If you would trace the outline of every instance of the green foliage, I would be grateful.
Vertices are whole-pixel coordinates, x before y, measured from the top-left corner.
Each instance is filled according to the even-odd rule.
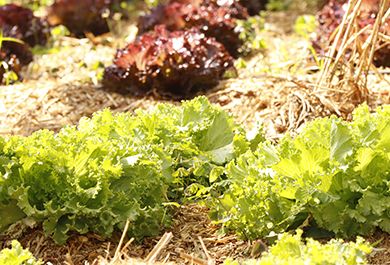
[[[240,54],[246,55],[251,52],[258,51],[266,48],[266,44],[261,34],[264,28],[264,13],[257,16],[252,16],[245,20],[237,20],[236,32],[240,32],[239,38],[243,41],[243,45],[240,49]]]
[[[302,15],[297,18],[295,22],[294,29],[295,33],[309,40],[311,36],[310,35],[316,30],[317,26],[316,17],[312,15]]]
[[[225,261],[223,265],[272,265],[276,264],[281,265],[303,265],[307,264],[314,265],[350,265],[367,264],[366,255],[372,251],[372,247],[365,243],[363,239],[358,237],[356,242],[352,242],[344,243],[341,239],[336,240],[334,239],[325,244],[322,244],[315,240],[309,238],[305,244],[301,239],[302,231],[298,230],[296,235],[293,235],[286,233],[279,235],[279,238],[275,244],[258,260],[248,260],[241,262],[229,260]]]
[[[152,8],[157,6],[160,2],[159,0],[145,0],[145,2],[148,8]]]
[[[275,11],[283,11],[287,10],[290,6],[293,0],[269,0],[266,7],[268,9],[266,10]]]
[[[91,119],[83,118],[77,126],[64,127],[58,134],[45,130],[39,131],[28,137],[12,136],[0,139],[0,231],[26,216],[43,225],[45,232],[60,243],[64,243],[72,230],[81,233],[92,231],[108,237],[116,228],[123,228],[126,221],[130,221],[129,235],[139,238],[156,234],[163,227],[169,224],[169,207],[182,202],[188,197],[198,199],[213,194],[213,216],[227,228],[235,230],[244,237],[252,239],[308,225],[326,229],[342,236],[368,234],[378,227],[386,232],[390,231],[390,125],[390,106],[384,106],[371,115],[366,105],[357,109],[352,122],[346,122],[334,117],[319,119],[311,123],[294,139],[287,136],[277,146],[265,141],[259,130],[246,134],[242,128],[234,124],[232,117],[217,107],[210,104],[205,97],[200,97],[178,106],[162,103],[149,112],[138,110],[134,116],[128,113],[114,114],[107,110],[96,113]]]
[[[10,225],[18,221],[24,217],[25,215],[23,211],[18,207],[17,206],[17,201],[11,200],[13,201],[5,202],[1,202],[0,205],[0,210],[1,216],[0,227],[0,231],[4,230],[5,229]]]
[[[2,67],[3,72],[3,76],[2,78],[5,85],[8,85],[17,81],[18,81],[19,77],[18,77],[17,73],[14,72],[8,64],[9,63],[3,60],[0,60],[0,70]],[[24,44],[24,42],[18,39],[10,37],[5,37],[2,30],[0,30],[0,51],[3,46],[3,42],[13,42],[21,44]]]
[[[307,13],[314,13],[320,8],[321,8],[324,2],[323,0],[269,0],[266,6],[266,9],[270,11],[283,11],[290,10],[299,11]]]
[[[250,146],[241,129],[234,124],[232,118],[219,108],[210,104],[204,96],[180,105],[159,104],[154,111],[148,112],[138,110],[134,116],[128,113],[115,114],[107,110],[96,113],[91,119],[83,118],[77,127],[71,126],[63,128],[58,134],[45,130],[39,131],[28,137],[13,136],[0,141],[0,206],[15,207],[15,216],[10,217],[10,212],[0,212],[0,228],[20,218],[20,213],[42,223],[46,234],[51,235],[58,243],[64,243],[70,230],[82,233],[92,231],[108,237],[116,227],[122,228],[127,219],[131,222],[129,231],[130,235],[138,238],[156,234],[160,228],[169,223],[166,213],[165,203],[171,201],[181,202],[185,195],[199,197],[208,192],[208,185],[220,178],[224,164],[247,150]]]
[[[243,236],[251,239],[265,236],[273,232],[277,233],[309,224],[315,227],[326,229],[340,236],[348,237],[359,234],[364,235],[372,233],[376,227],[390,233],[390,106],[379,107],[375,114],[370,114],[367,105],[355,110],[353,122],[346,122],[334,117],[318,119],[307,125],[303,132],[293,139],[287,136],[277,146],[267,143],[261,143],[255,152],[250,151],[228,164],[226,172],[230,186],[226,193],[215,201],[213,216],[227,228],[235,230]]]
[[[30,8],[35,11],[46,7],[50,5],[55,1],[53,0],[12,0],[0,0],[0,5],[11,4],[11,3],[16,4],[22,5]]]
[[[0,64],[1,66],[4,70],[5,71],[3,75],[3,79],[4,85],[8,85],[16,82],[20,79],[19,78],[16,72],[10,69],[9,65],[5,62],[4,61],[0,61]]]
[[[10,249],[7,248],[0,251],[0,264],[9,265],[41,265],[44,264],[40,261],[36,260],[32,254],[27,250],[23,249],[23,248],[18,241],[14,240],[13,242],[12,240],[12,248]]]

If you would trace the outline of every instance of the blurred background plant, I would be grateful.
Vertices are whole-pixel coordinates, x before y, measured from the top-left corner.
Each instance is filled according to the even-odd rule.
[[[264,29],[265,17],[265,13],[258,14],[260,15],[250,17],[244,20],[238,20],[237,23],[236,31],[240,32],[240,38],[244,43],[240,49],[240,53],[245,56],[252,52],[259,51],[266,48],[266,43],[263,38],[261,33]]]

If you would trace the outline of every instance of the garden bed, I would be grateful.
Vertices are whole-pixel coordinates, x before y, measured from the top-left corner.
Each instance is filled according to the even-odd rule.
[[[354,108],[361,103],[346,96],[353,93],[353,89],[330,92],[316,89],[315,85],[319,76],[319,67],[310,59],[311,54],[308,48],[310,41],[299,36],[293,30],[293,22],[301,11],[291,10],[267,15],[263,36],[268,48],[245,59],[246,66],[239,69],[230,78],[222,80],[218,86],[204,93],[208,99],[233,115],[236,122],[244,127],[249,129],[257,123],[263,124],[266,137],[276,142],[287,133],[295,134],[300,131],[305,123],[316,118],[336,114],[349,121]],[[102,88],[99,81],[103,72],[103,67],[110,65],[116,49],[123,45],[123,34],[127,36],[135,36],[134,21],[123,25],[125,33],[111,33],[98,37],[79,39],[64,37],[57,39],[52,48],[36,55],[33,62],[22,73],[24,80],[19,83],[0,87],[0,135],[28,135],[40,129],[49,129],[57,132],[66,125],[75,125],[83,117],[89,117],[97,111],[108,108],[116,112],[133,112],[137,109],[153,109],[158,102],[180,103],[153,93],[137,97],[116,93]],[[253,249],[263,242],[242,240],[232,233],[221,235],[219,226],[209,220],[207,207],[194,204],[180,206],[174,211],[172,227],[163,232],[173,232],[173,239],[160,250],[158,261],[197,264],[212,259],[219,265],[227,258],[258,257]],[[122,233],[116,232],[109,240],[92,233],[82,235],[72,234],[64,246],[58,245],[44,235],[42,228],[38,225],[29,226],[25,223],[17,223],[5,236],[0,237],[1,247],[8,246],[12,239],[17,239],[32,252],[35,257],[54,264],[82,264],[86,261],[102,265],[115,255]],[[379,68],[377,73],[370,73],[367,86],[370,92],[367,102],[372,110],[379,106],[390,104],[390,73],[388,68]],[[366,239],[370,242],[379,242],[369,259],[370,264],[385,264],[389,262],[390,250],[390,235],[379,230]],[[127,256],[141,260],[147,257],[162,236],[162,232],[159,236],[145,239],[142,243],[133,241],[121,251]],[[190,260],[191,256],[200,260]],[[127,242],[131,239],[126,237],[124,241]]]

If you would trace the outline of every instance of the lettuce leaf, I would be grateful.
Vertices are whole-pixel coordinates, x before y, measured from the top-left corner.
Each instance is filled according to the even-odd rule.
[[[15,265],[41,265],[44,263],[39,260],[35,259],[31,252],[23,248],[18,241],[14,240],[13,242],[12,240],[12,245],[11,249],[6,248],[0,251],[0,264]]]

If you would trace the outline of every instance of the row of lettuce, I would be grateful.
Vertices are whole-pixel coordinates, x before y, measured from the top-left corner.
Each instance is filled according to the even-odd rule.
[[[12,136],[0,139],[0,231],[6,230],[8,226],[27,217],[42,225],[46,234],[61,244],[65,243],[71,231],[83,234],[90,231],[109,237],[115,229],[121,229],[128,219],[131,223],[128,235],[138,238],[155,235],[170,225],[172,208],[188,200],[204,200],[211,209],[211,215],[224,229],[234,231],[246,239],[257,239],[299,228],[304,229],[306,234],[317,233],[340,236],[347,238],[358,235],[370,235],[376,228],[390,233],[390,115],[390,106],[385,106],[377,109],[375,113],[370,113],[366,105],[355,110],[352,121],[347,122],[335,117],[318,119],[310,123],[295,137],[287,136],[276,145],[263,137],[261,130],[246,131],[242,126],[235,124],[232,117],[218,107],[210,104],[204,96],[178,105],[161,104],[149,112],[139,110],[133,115],[128,113],[114,114],[108,110],[96,113],[91,119],[83,118],[77,126],[67,126],[57,133],[46,130],[39,131],[28,137]]]
[[[131,222],[129,233],[138,238],[156,234],[169,223],[169,202],[181,202],[187,193],[209,186],[211,176],[216,179],[224,172],[222,165],[248,150],[250,143],[246,140],[243,129],[235,125],[232,118],[226,113],[208,103],[207,99],[203,97],[195,100],[186,102],[180,107],[164,104],[160,105],[152,112],[139,111],[134,115],[128,113],[114,114],[107,110],[97,113],[90,119],[82,119],[77,126],[65,127],[57,134],[47,130],[39,131],[28,137],[14,136],[0,140],[0,170],[2,178],[0,184],[0,210],[6,208],[0,212],[0,227],[4,229],[7,225],[27,216],[43,224],[44,231],[59,243],[65,243],[69,230],[84,233],[92,231],[108,237],[116,227],[121,228],[128,218]]]

